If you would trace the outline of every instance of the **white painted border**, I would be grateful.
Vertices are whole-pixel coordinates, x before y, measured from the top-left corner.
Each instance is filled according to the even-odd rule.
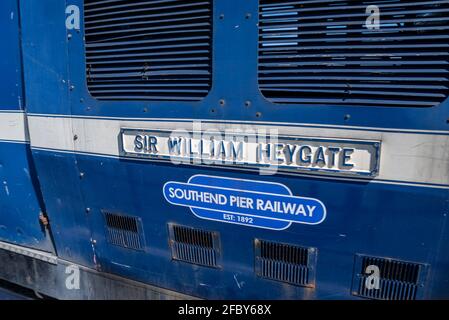
[[[445,189],[449,189],[449,135],[436,135],[428,134],[355,130],[303,127],[293,124],[283,124],[275,129],[279,129],[279,135],[293,135],[332,139],[353,139],[382,141],[379,176],[374,179],[367,179],[320,175],[312,173],[281,173],[288,176],[309,177],[339,181],[349,181],[423,187]],[[175,120],[169,122],[164,119],[153,119],[156,121],[122,119],[114,118],[102,119],[79,117],[57,117],[50,115],[30,115],[26,117],[23,111],[15,110],[1,110],[0,115],[0,141],[10,143],[25,143],[29,141],[33,149],[120,159],[118,137],[121,128],[169,130],[182,129],[187,130],[192,129],[192,123],[187,120]],[[220,130],[238,128],[264,129],[269,130],[274,128],[260,123],[238,124],[234,121],[218,122],[206,121],[203,125],[204,129],[216,129]],[[153,161],[155,160],[133,159],[135,161]],[[31,141],[28,137],[27,117]],[[77,141],[73,139],[75,134],[79,137]]]
[[[0,111],[0,141],[4,142],[21,143],[26,143],[29,141],[27,131],[25,113],[18,111]]]

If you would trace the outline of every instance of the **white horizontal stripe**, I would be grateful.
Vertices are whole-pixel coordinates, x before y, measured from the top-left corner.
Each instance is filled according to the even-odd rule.
[[[25,116],[23,112],[11,111],[2,111],[0,114],[0,141],[13,142],[28,142],[28,137],[26,127],[26,123]]]
[[[282,126],[278,127],[255,124],[212,123],[202,123],[202,130],[218,130],[223,131],[228,129],[233,131],[251,129],[256,131],[260,129],[270,130],[277,129],[280,136],[298,135],[306,137],[375,140],[382,141],[379,176],[375,179],[381,181],[389,180],[410,183],[449,185],[449,136],[443,135],[438,135],[365,131],[322,128],[312,128],[292,126]],[[175,121],[163,121],[159,122],[80,118],[62,118],[35,116],[29,116],[28,118],[31,135],[31,145],[36,148],[69,151],[92,154],[97,154],[119,157],[119,134],[121,128],[180,130],[192,131],[192,123]],[[74,141],[74,134],[79,138]]]
[[[175,118],[148,118],[142,117],[138,118],[128,117],[116,117],[94,116],[73,115],[69,116],[68,115],[48,114],[29,113],[28,116],[44,117],[67,118],[92,119],[103,120],[137,121],[154,121],[159,122],[163,121],[172,122],[189,122],[200,121],[206,123],[220,123],[243,124],[251,124],[277,126],[297,126],[327,128],[353,130],[374,131],[385,132],[416,133],[441,134],[449,134],[449,130],[431,130],[409,129],[387,128],[380,127],[336,125],[324,124],[302,123],[276,122],[261,121],[253,122],[255,121],[233,120],[219,120],[221,119],[213,120],[192,119],[182,118],[184,119]]]

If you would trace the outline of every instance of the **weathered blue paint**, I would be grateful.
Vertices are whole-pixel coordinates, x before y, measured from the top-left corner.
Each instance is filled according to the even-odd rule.
[[[0,79],[0,110],[19,110],[23,109],[23,105],[22,70],[20,44],[19,29],[20,15],[19,17],[18,2],[15,0],[8,0],[0,2],[0,21],[1,35],[0,37],[2,44],[0,56],[0,69],[2,73]]]
[[[286,232],[273,231],[208,221],[196,218],[185,208],[172,206],[158,195],[166,181],[177,179],[186,180],[193,174],[205,174],[259,180],[261,176],[230,171],[193,169],[188,167],[136,162],[86,156],[78,156],[78,164],[85,174],[82,180],[84,203],[90,207],[89,222],[96,240],[97,261],[101,270],[116,273],[156,285],[207,298],[286,298],[290,299],[313,298],[351,298],[350,293],[355,253],[360,253],[428,263],[432,265],[432,276],[434,280],[427,288],[430,297],[447,297],[447,257],[442,255],[447,235],[447,218],[444,214],[447,207],[447,190],[374,184],[339,182],[281,176],[267,177],[265,181],[285,184],[296,194],[301,194],[321,199],[327,205],[328,217],[318,228],[294,223]],[[299,244],[318,248],[319,252],[315,290],[296,287],[257,278],[253,271],[254,260],[253,243],[254,238]],[[167,239],[167,225],[169,221],[203,229],[219,232],[223,249],[222,268],[218,270],[200,267],[180,262],[172,261]],[[107,244],[104,232],[104,222],[101,210],[141,216],[147,245],[144,252],[129,250]],[[42,162],[51,160],[57,172],[65,172],[58,167],[66,161],[63,154],[39,151],[36,155]],[[78,235],[71,232],[61,233],[59,240],[67,242],[75,236],[88,232],[88,224],[77,221]],[[64,226],[58,226],[66,228],[74,222],[70,211],[65,211]],[[50,191],[49,203],[62,192],[53,187]],[[245,284],[239,288],[234,277]],[[64,188],[64,195],[73,186]]]
[[[199,174],[261,181],[260,175],[249,172],[174,165],[167,163],[143,162],[33,149],[32,154],[37,170],[46,210],[49,215],[58,256],[64,259],[154,285],[205,298],[224,298],[321,299],[350,298],[355,254],[363,254],[431,264],[429,278],[424,293],[424,298],[447,298],[449,294],[449,226],[447,222],[449,193],[447,189],[416,187],[364,182],[317,179],[313,177],[294,177],[282,174],[262,177],[264,181],[284,184],[295,194],[318,199],[327,204],[327,218],[319,227],[295,224],[283,232],[253,228],[198,219],[187,208],[172,206],[160,195],[166,181],[187,181],[191,176]],[[87,91],[84,64],[83,32],[72,31],[70,41],[64,26],[66,1],[54,0],[21,0],[22,38],[27,112],[33,114],[73,115],[90,117],[203,119],[216,120],[260,121],[341,125],[418,130],[449,130],[447,119],[449,101],[434,108],[364,108],[337,106],[302,106],[282,105],[274,106],[262,97],[257,86],[257,1],[214,0],[214,17],[224,14],[224,20],[214,19],[213,63],[213,89],[202,102],[101,102],[92,98]],[[318,257],[315,289],[298,287],[258,278],[254,272],[254,238],[290,243],[318,248]],[[175,223],[219,232],[223,250],[220,269],[205,268],[172,260],[167,237],[167,223]],[[26,166],[25,145],[8,145],[4,154],[16,154],[14,158],[1,158],[8,166],[9,179],[15,179],[18,190],[11,205],[23,204],[22,212],[6,222],[11,226],[22,226],[25,236],[21,238],[12,231],[0,233],[1,239],[25,245],[32,245],[35,237],[39,248],[43,240],[37,220],[38,202],[30,183],[24,191],[18,178]],[[144,251],[134,251],[107,244],[102,210],[124,213],[142,218],[146,246]],[[12,84],[5,93],[13,109],[20,105]],[[7,67],[9,78],[18,84],[16,72],[14,68]],[[6,56],[19,62],[19,50]],[[16,2],[9,0],[0,4],[14,9]],[[0,205],[9,204],[4,196],[0,196]],[[219,99],[226,99],[226,107],[219,107]],[[72,0],[71,4],[82,6],[82,0]],[[31,194],[29,202],[23,200],[23,194]],[[344,120],[346,114],[352,115],[349,121]],[[251,106],[243,106],[249,99]],[[252,19],[244,18],[251,12]]]
[[[39,221],[39,215],[46,210],[40,192],[37,177],[29,145],[24,141],[5,141],[0,139],[0,240],[48,251],[53,251],[50,234]],[[0,40],[3,44],[0,54],[0,112],[22,112],[24,108],[24,96],[22,80],[22,70],[19,27],[20,19],[17,0],[6,0],[0,2]],[[20,126],[24,124],[11,123],[10,126]]]

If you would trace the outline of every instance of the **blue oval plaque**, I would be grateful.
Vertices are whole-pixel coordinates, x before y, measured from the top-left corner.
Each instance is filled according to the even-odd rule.
[[[203,175],[197,175],[190,178],[187,183],[177,182],[167,182],[163,188],[163,193],[166,200],[173,205],[189,207],[198,218],[276,230],[284,230],[294,223],[314,225],[322,223],[326,217],[326,208],[320,200],[292,195],[290,189],[284,185],[276,183],[228,178]]]

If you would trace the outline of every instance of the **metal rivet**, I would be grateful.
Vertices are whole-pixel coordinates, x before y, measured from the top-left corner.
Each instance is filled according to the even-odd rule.
[[[247,13],[245,16],[246,19],[251,19],[252,16],[251,13]]]
[[[347,114],[344,116],[344,120],[346,121],[350,120],[351,116],[352,115]]]
[[[74,85],[70,85],[70,89],[72,92],[75,88],[75,86]]]
[[[146,108],[143,108],[143,112],[146,113],[148,112],[148,108],[144,107]]]
[[[72,38],[72,34],[68,33],[70,34],[67,34],[67,38],[70,40]]]
[[[245,101],[245,105],[246,107],[250,107],[251,105],[251,101]]]
[[[73,139],[75,142],[78,138],[79,137],[75,134],[73,137]]]
[[[224,18],[224,14],[220,14],[219,17],[220,20],[223,20]]]
[[[257,118],[260,118],[262,116],[261,112],[257,112],[256,115]]]
[[[80,172],[80,175],[79,175],[81,179],[85,177],[83,176],[86,175],[82,172]]]
[[[88,207],[85,209],[86,213],[89,213],[91,210],[92,209]]]
[[[219,100],[219,102],[220,106],[224,106],[226,103],[227,102],[223,99]]]

